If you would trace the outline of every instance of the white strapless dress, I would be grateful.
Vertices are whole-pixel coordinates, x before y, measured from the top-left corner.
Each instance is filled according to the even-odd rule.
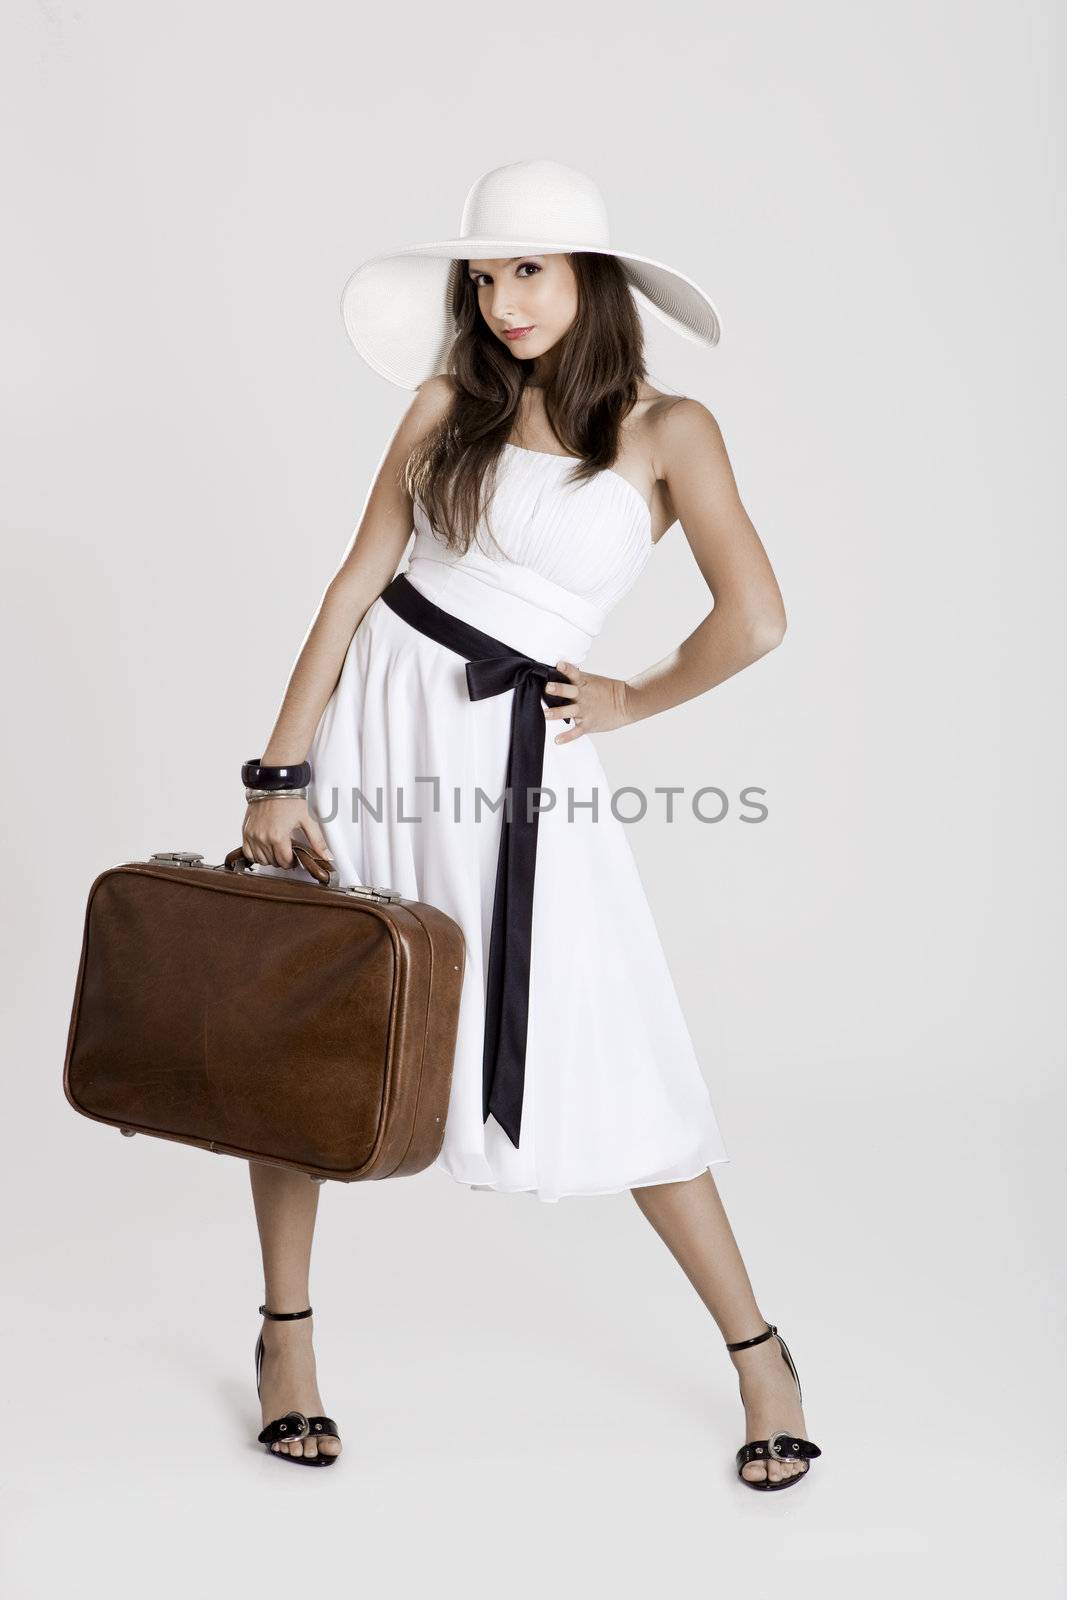
[[[557,799],[538,823],[524,1097],[519,1149],[482,1109],[482,1060],[486,973],[502,813],[484,803],[505,789],[513,690],[478,701],[468,699],[464,658],[425,636],[377,599],[356,630],[308,754],[314,776],[308,796],[335,857],[341,884],[383,885],[436,905],[460,923],[468,943],[452,1087],[439,1168],[472,1188],[531,1193],[546,1201],[689,1178],[728,1158],[623,823],[610,812],[611,789],[591,735],[556,746],[563,721],[546,722],[543,784]],[[505,446],[488,523],[468,553],[457,557],[433,532],[418,501],[407,580],[435,604],[541,662],[582,661],[614,604],[634,585],[651,553],[651,518],[643,497],[629,481],[610,469],[579,485],[567,482],[573,458]]]

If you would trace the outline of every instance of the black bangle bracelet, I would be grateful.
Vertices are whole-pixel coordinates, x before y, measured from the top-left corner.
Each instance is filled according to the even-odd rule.
[[[242,780],[246,787],[261,789],[284,790],[303,787],[311,782],[312,774],[311,763],[306,760],[298,764],[285,766],[261,765],[258,758],[251,758],[243,764],[241,771]]]

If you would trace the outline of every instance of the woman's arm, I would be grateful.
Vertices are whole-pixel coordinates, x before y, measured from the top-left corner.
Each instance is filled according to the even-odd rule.
[[[649,668],[624,682],[622,721],[630,724],[700,695],[746,667],[780,643],[787,627],[783,602],[769,559],[742,503],[719,427],[712,413],[700,402],[686,397],[667,409],[652,434],[657,477],[665,482],[669,498],[713,598],[715,608],[673,652]]]
[[[437,424],[452,402],[447,382],[436,376],[421,386],[388,445],[367,498],[359,524],[335,574],[329,582],[293,668],[273,730],[260,759],[265,765],[297,765],[306,757],[323,712],[337,684],[353,634],[366,612],[394,577],[412,530],[412,503],[403,483],[403,468],[414,445]],[[242,829],[242,849],[258,864],[292,866],[291,833],[299,825],[313,847],[324,852],[327,842],[303,798],[280,796],[248,802]]]
[[[271,736],[260,760],[265,764],[295,764],[304,760],[324,710],[337,683],[349,645],[362,618],[395,575],[412,530],[412,501],[401,481],[404,465],[415,444],[435,425],[450,403],[449,391],[435,377],[422,385],[396,430],[377,471],[358,526],[334,576],[330,580],[297,658]]]
[[[575,724],[553,738],[560,746],[596,731],[610,731],[690,700],[732,676],[779,644],[787,627],[783,601],[766,552],[742,504],[722,436],[715,418],[700,402],[685,397],[672,403],[648,428],[656,479],[665,485],[668,510],[681,524],[714,601],[714,608],[674,652],[629,680],[586,674],[574,663],[559,661],[560,681],[546,681],[545,690],[572,703],[544,709],[548,723],[575,716]]]

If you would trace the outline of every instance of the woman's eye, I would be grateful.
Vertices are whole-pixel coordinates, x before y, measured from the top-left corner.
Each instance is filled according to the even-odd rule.
[[[531,270],[531,275],[540,272],[542,269],[539,264],[532,262],[523,262],[517,269],[517,273],[522,273],[524,268],[529,267]],[[476,288],[480,288],[483,286],[480,280],[490,276],[484,273],[470,274],[471,279],[475,284]]]

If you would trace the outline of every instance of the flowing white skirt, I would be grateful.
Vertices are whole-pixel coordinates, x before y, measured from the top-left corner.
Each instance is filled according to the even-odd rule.
[[[335,858],[341,883],[386,886],[445,910],[463,928],[467,949],[452,1086],[439,1167],[471,1188],[532,1193],[544,1201],[689,1178],[728,1158],[623,824],[610,812],[610,785],[590,736],[556,746],[563,721],[546,722],[543,785],[556,800],[538,819],[528,1027],[520,1148],[516,1149],[492,1116],[482,1121],[482,1055],[485,989],[513,691],[475,702],[468,699],[464,659],[411,627],[379,599],[371,605],[352,638],[335,691],[323,713],[309,753],[314,776],[308,797]],[[582,601],[521,565],[470,568],[419,556],[405,569],[409,581],[437,605],[541,662],[580,661],[592,642]]]

